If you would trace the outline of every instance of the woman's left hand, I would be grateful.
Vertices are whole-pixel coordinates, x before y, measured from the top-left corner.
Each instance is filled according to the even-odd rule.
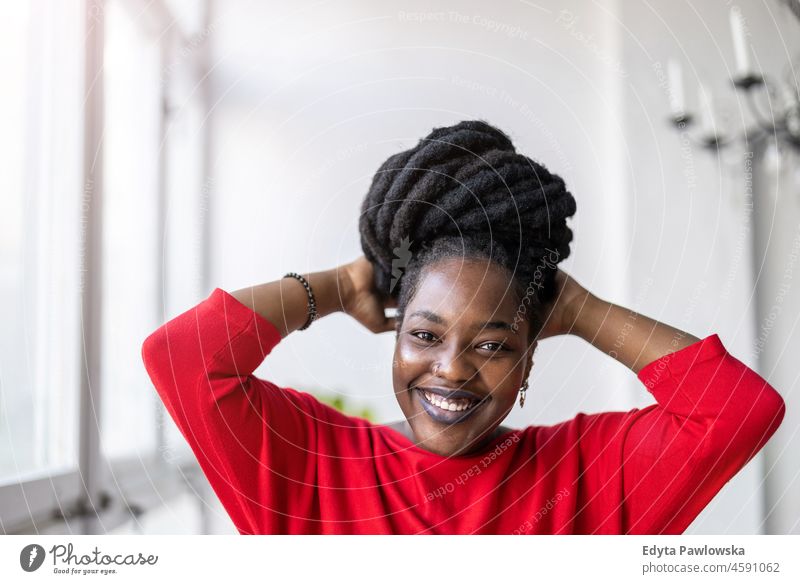
[[[565,272],[557,268],[555,279],[557,290],[553,301],[543,307],[543,315],[545,319],[545,325],[537,338],[539,340],[550,337],[570,333],[581,314],[595,298],[591,293]]]

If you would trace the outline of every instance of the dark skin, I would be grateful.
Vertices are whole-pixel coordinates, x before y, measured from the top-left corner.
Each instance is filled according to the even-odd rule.
[[[477,450],[510,429],[500,426],[517,401],[519,390],[530,372],[536,342],[529,343],[529,324],[524,318],[516,328],[512,328],[520,303],[520,298],[512,287],[509,273],[497,264],[484,261],[450,259],[432,265],[421,273],[417,294],[408,303],[395,346],[393,374],[394,391],[407,423],[402,426],[403,432],[419,446],[442,456],[459,456]],[[464,422],[447,426],[430,417],[421,404],[419,393],[409,387],[431,385],[448,389],[465,389],[491,398]],[[505,323],[508,328],[483,328],[486,322]]]
[[[420,277],[417,293],[409,302],[396,337],[393,372],[394,391],[406,420],[389,425],[419,447],[441,456],[462,456],[477,453],[492,441],[511,430],[501,424],[518,399],[520,388],[531,372],[537,341],[562,334],[575,334],[637,373],[650,362],[699,341],[697,337],[596,297],[561,269],[556,273],[557,297],[543,310],[547,322],[540,332],[530,331],[527,319],[515,320],[521,302],[510,284],[511,274],[501,267],[485,260],[448,259],[426,267]],[[385,316],[385,309],[396,307],[396,300],[383,298],[374,288],[372,265],[364,256],[331,270],[303,274],[314,290],[319,318],[335,312],[345,312],[375,334],[397,330],[395,318]],[[235,298],[274,324],[284,338],[306,321],[307,295],[300,282],[287,278],[231,292]],[[424,411],[412,386],[429,384],[450,389],[465,388],[490,399],[461,424],[438,423]],[[486,321],[517,323],[516,330],[480,327]]]

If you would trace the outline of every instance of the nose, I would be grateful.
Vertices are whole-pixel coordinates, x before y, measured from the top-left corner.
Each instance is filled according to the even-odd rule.
[[[473,378],[477,372],[476,368],[469,358],[467,352],[456,344],[447,345],[443,344],[440,349],[434,356],[432,368],[432,374],[438,378],[449,382],[453,384],[461,384],[466,382]]]

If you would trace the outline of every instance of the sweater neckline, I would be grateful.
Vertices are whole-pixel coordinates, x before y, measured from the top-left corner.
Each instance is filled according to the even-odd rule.
[[[501,434],[492,440],[483,448],[477,452],[472,454],[452,457],[443,456],[425,449],[419,446],[403,434],[387,425],[375,425],[386,436],[398,443],[402,443],[403,450],[416,453],[442,462],[449,461],[473,461],[482,457],[493,450],[501,442],[515,435],[519,435],[522,430],[516,429]]]

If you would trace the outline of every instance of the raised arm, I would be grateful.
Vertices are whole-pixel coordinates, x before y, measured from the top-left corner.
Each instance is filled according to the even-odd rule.
[[[273,324],[278,330],[282,338],[303,326],[307,318],[308,297],[305,288],[296,278],[282,278],[274,281],[237,290],[230,293],[237,300]],[[318,319],[344,309],[343,305],[348,294],[348,283],[345,270],[337,268],[303,275],[313,290],[317,309]]]
[[[384,308],[397,306],[393,299],[381,299],[373,288],[373,268],[367,259],[362,256],[356,260],[333,269],[303,275],[313,290],[319,319],[339,310],[347,313],[373,332],[378,333],[394,330],[394,318],[385,316]],[[282,338],[301,327],[306,322],[308,297],[304,286],[295,278],[284,278],[271,282],[234,291],[231,295],[277,327]]]
[[[561,307],[556,300],[545,335],[572,332],[630,368],[658,403],[642,409],[591,415],[579,414],[581,456],[585,470],[582,479],[586,497],[580,510],[589,532],[606,532],[617,529],[624,533],[681,533],[720,490],[757,453],[779,427],[786,409],[781,396],[758,374],[728,353],[716,333],[702,339],[595,297],[565,274],[559,273]],[[617,499],[622,498],[615,513],[608,514],[607,498]]]
[[[637,374],[646,365],[663,356],[694,344],[700,340],[691,334],[599,298],[592,294],[566,273],[559,270],[556,277],[559,296],[550,308],[551,313],[540,339],[559,334],[573,334],[582,338],[599,350],[618,360]]]
[[[191,448],[205,474],[240,533],[293,532],[291,513],[285,513],[288,501],[305,502],[310,510],[314,505],[313,457],[316,453],[319,424],[324,424],[331,410],[309,394],[254,377],[253,373],[282,338],[303,325],[307,317],[307,295],[304,287],[294,279],[287,278],[229,293],[217,287],[207,299],[162,325],[145,339],[141,349],[144,365],[164,405]],[[370,329],[393,328],[393,319],[386,319],[381,302],[371,289],[372,275],[369,262],[356,261],[340,268],[305,275],[312,287],[320,316],[344,309]]]

